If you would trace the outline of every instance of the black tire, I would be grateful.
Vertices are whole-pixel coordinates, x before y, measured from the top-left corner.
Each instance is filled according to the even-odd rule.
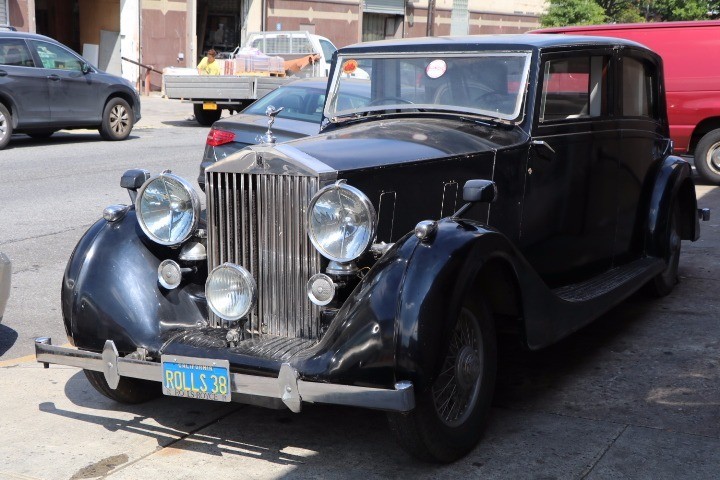
[[[468,454],[479,442],[489,415],[495,384],[497,360],[497,341],[492,318],[484,307],[467,303],[462,309],[457,324],[449,341],[448,350],[442,372],[431,388],[416,392],[416,408],[409,413],[388,413],[389,425],[401,447],[420,460],[442,463],[452,462]]]
[[[100,393],[106,397],[121,403],[128,404],[134,404],[143,403],[158,397],[162,395],[161,383],[138,379],[125,377],[121,377],[118,385],[116,389],[111,389],[108,385],[102,372],[87,370],[83,370],[90,384]]]
[[[645,292],[651,296],[656,297],[662,297],[668,295],[679,281],[678,276],[678,271],[681,248],[681,241],[679,221],[679,216],[680,212],[678,203],[674,202],[668,222],[669,227],[667,234],[667,251],[666,258],[667,264],[665,269],[646,284],[645,288]]]
[[[55,130],[51,130],[49,131],[41,131],[29,133],[27,135],[34,139],[46,139],[52,136],[56,131]]]
[[[0,103],[0,149],[5,148],[8,144],[12,135],[13,130],[12,117],[9,111],[4,105]]]
[[[103,139],[111,141],[117,141],[126,139],[129,135],[134,125],[134,114],[129,104],[122,98],[117,97],[109,99],[104,109],[101,126],[98,130]]]
[[[205,126],[210,126],[216,121],[220,119],[222,112],[222,110],[218,108],[217,110],[204,110],[202,104],[194,104],[194,115],[196,120],[200,125]]]
[[[720,184],[720,129],[715,129],[704,135],[697,144],[694,155],[694,164],[700,176],[705,180],[714,184]]]

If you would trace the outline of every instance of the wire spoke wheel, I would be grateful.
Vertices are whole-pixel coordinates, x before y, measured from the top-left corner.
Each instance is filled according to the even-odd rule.
[[[437,367],[432,383],[416,391],[416,408],[406,413],[388,413],[389,424],[399,444],[409,453],[421,460],[442,463],[452,462],[465,455],[475,447],[480,440],[490,411],[496,375],[497,353],[494,319],[482,301],[468,299],[461,307],[454,325],[434,344],[438,349]]]
[[[452,333],[448,352],[441,373],[432,388],[432,396],[436,412],[443,423],[452,427],[462,424],[472,412],[478,398],[482,377],[483,364],[482,339],[482,334],[473,314],[467,309],[463,307],[458,321]]]

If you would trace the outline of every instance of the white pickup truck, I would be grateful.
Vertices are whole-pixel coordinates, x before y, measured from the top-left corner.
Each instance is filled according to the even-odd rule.
[[[284,84],[300,76],[328,76],[331,58],[336,49],[330,40],[321,36],[302,31],[254,32],[248,36],[246,47],[256,48],[265,55],[282,57],[285,61],[286,69],[292,76],[277,76],[250,74],[210,76],[199,75],[191,69],[169,69],[163,76],[165,96],[172,99],[180,99],[194,104],[194,115],[200,125],[210,125],[220,118],[223,110],[240,111],[255,100]]]

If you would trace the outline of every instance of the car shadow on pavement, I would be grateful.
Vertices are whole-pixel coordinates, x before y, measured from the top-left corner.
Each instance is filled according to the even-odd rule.
[[[62,145],[87,143],[104,142],[99,133],[60,132],[58,132],[49,138],[43,139],[34,139],[23,134],[17,134],[12,137],[5,150],[17,148],[26,148],[38,146],[45,146]],[[131,133],[124,141],[128,141],[140,138],[139,136]]]
[[[18,333],[14,330],[6,325],[0,324],[0,357],[6,353],[16,342],[18,338]]]
[[[201,125],[193,119],[191,120],[188,119],[184,120],[172,120],[162,121],[161,124],[174,127],[188,127],[208,129],[211,127]]]
[[[409,464],[415,463],[397,447],[389,433],[385,416],[382,412],[343,407],[319,405],[304,405],[302,414],[295,414],[287,410],[274,410],[233,403],[210,402],[164,397],[139,405],[120,404],[106,398],[94,391],[81,371],[67,381],[63,392],[77,409],[60,408],[53,402],[44,402],[39,405],[40,412],[100,426],[119,435],[140,435],[155,439],[160,447],[171,447],[191,455],[222,457],[240,456],[284,466],[299,466],[313,464],[313,469],[322,466],[330,455],[335,463],[339,456],[364,457],[372,450],[371,456],[396,458]],[[125,418],[121,419],[111,412],[117,412]]]

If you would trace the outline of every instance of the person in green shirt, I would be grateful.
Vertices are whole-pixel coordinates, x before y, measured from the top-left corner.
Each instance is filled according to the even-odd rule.
[[[203,58],[197,66],[198,73],[202,75],[220,75],[221,73],[219,65],[215,60],[216,52],[214,49],[210,49],[207,53],[207,56]]]

